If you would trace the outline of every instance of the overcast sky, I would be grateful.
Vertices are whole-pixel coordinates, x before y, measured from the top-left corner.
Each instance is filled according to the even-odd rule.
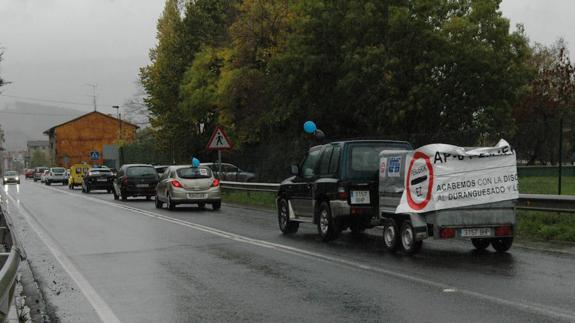
[[[2,88],[3,94],[25,98],[34,98],[46,100],[79,102],[84,105],[59,104],[64,107],[91,111],[91,88],[85,84],[97,84],[97,101],[102,112],[112,112],[111,105],[120,105],[133,96],[137,90],[138,69],[148,63],[148,50],[155,45],[156,23],[163,9],[164,0],[0,0],[0,46],[4,48],[4,59],[0,64],[0,75],[6,80],[14,83]],[[575,20],[570,18],[575,9],[575,0],[503,0],[501,10],[511,20],[512,24],[523,23],[531,40],[550,45],[560,37],[566,38],[573,57],[575,52]],[[4,96],[0,96],[0,110],[15,99]]]

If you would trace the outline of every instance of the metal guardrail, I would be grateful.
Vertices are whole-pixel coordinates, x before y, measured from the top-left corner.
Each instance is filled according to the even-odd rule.
[[[14,232],[14,228],[6,212],[4,196],[0,195],[0,281],[0,322],[5,322],[7,318],[13,298],[16,287],[16,282],[17,270],[23,253],[19,247]]]
[[[517,209],[537,211],[562,212],[568,212],[575,213],[575,196],[563,195],[531,194],[519,194],[519,198],[516,205]],[[245,191],[254,191],[274,193],[278,191],[280,184],[278,183],[250,183],[221,181],[223,189],[227,189]]]
[[[254,191],[263,192],[276,193],[279,189],[280,183],[260,183],[244,182],[240,182],[222,181],[221,184],[223,189],[228,189],[244,191]]]

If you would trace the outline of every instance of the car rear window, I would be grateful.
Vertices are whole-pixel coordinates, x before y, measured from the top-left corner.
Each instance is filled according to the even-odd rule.
[[[61,174],[65,172],[66,170],[63,168],[53,168],[51,169],[52,173]]]
[[[143,166],[132,166],[134,167],[129,167],[127,170],[127,176],[157,176],[157,172],[156,171],[153,167]]]
[[[101,174],[102,175],[111,174],[111,171],[107,169],[93,169],[89,171],[89,175],[97,175]]]
[[[190,167],[188,168],[181,168],[176,171],[178,177],[185,179],[211,178],[212,174],[211,169],[208,167],[198,167],[196,168]]]
[[[351,178],[368,178],[377,177],[379,162],[379,153],[383,150],[412,150],[409,145],[402,143],[359,143],[350,145],[349,156],[348,176]]]

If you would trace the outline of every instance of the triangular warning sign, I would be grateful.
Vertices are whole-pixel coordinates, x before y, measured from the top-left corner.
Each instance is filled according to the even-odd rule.
[[[220,127],[216,128],[210,139],[208,143],[207,149],[212,150],[219,150],[232,149],[232,144],[231,142],[225,133]]]

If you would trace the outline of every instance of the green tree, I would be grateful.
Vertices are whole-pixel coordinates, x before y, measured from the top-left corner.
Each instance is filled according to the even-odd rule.
[[[43,152],[39,150],[34,150],[31,157],[30,163],[30,167],[36,167],[47,166],[50,164],[48,156]]]
[[[189,63],[189,55],[186,51],[184,29],[178,0],[166,0],[164,11],[157,24],[157,37],[158,43],[156,47],[150,51],[151,64],[140,69],[140,80],[147,94],[144,100],[150,111],[150,122],[156,131],[156,135],[160,146],[175,159],[178,136],[177,128],[179,117],[178,107],[179,99],[179,89],[181,80]]]
[[[278,74],[279,93],[285,97],[275,102],[283,102],[284,110],[297,125],[308,119],[315,119],[328,136],[354,137],[361,136],[396,136],[414,140],[416,144],[442,139],[457,143],[475,144],[483,133],[510,128],[512,103],[517,100],[520,88],[525,84],[525,62],[529,54],[526,38],[520,32],[510,33],[508,20],[504,18],[498,8],[500,1],[445,1],[425,0],[403,1],[301,1],[295,8],[296,19],[288,41],[287,50],[279,55],[274,67]],[[420,133],[420,138],[406,135]]]
[[[233,130],[240,143],[251,144],[256,144],[263,138],[268,138],[274,131],[278,121],[282,120],[283,111],[277,111],[273,102],[275,95],[274,77],[270,65],[277,55],[284,50],[292,18],[292,1],[280,0],[244,0],[239,9],[240,14],[230,28],[230,36],[232,45],[228,52],[229,58],[222,69],[218,87],[222,113],[220,121]]]

